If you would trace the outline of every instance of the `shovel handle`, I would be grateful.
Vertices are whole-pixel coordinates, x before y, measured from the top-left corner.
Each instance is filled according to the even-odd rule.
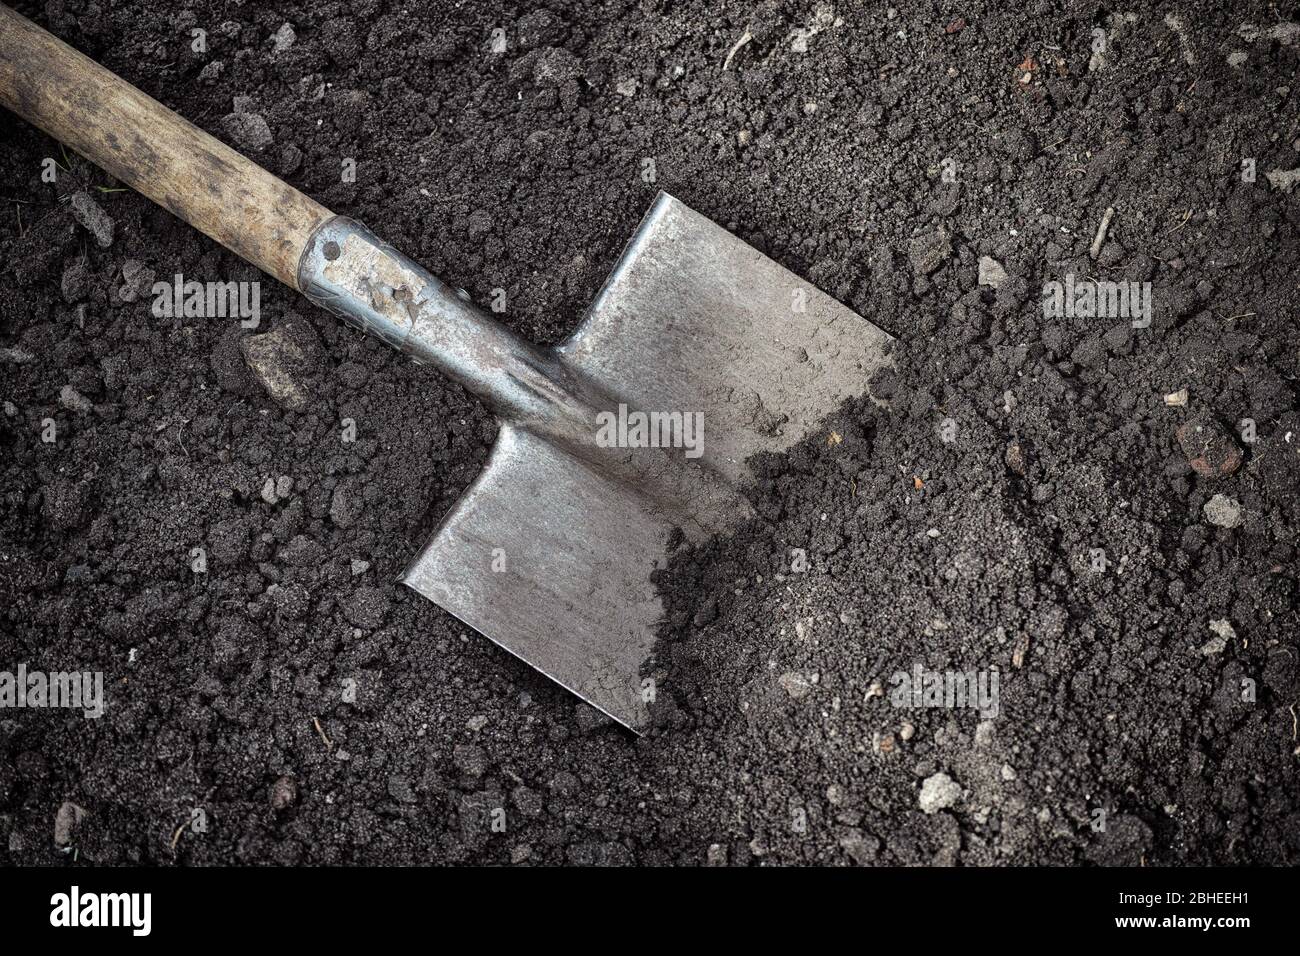
[[[315,229],[333,215],[328,210],[6,6],[0,5],[0,103],[246,260],[297,290],[299,261]]]

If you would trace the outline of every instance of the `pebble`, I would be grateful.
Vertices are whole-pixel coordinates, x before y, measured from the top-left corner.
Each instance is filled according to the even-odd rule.
[[[1239,502],[1228,496],[1221,494],[1215,494],[1203,507],[1203,511],[1210,524],[1220,527],[1229,528],[1236,528],[1242,523],[1243,509]]]
[[[211,84],[216,82],[224,70],[224,63],[220,60],[215,60],[205,65],[198,75],[198,80],[203,83],[207,84]]]
[[[75,832],[87,815],[87,811],[75,803],[69,802],[64,802],[56,813],[53,836],[55,845],[62,847],[71,845]]]
[[[1195,418],[1185,423],[1176,430],[1176,437],[1186,459],[1195,472],[1204,477],[1225,477],[1237,471],[1243,461],[1243,453],[1231,436],[1210,418]]]
[[[923,781],[919,797],[919,807],[924,813],[929,814],[954,806],[961,797],[961,787],[947,773],[939,772],[928,777]]]
[[[1009,276],[1002,265],[996,260],[987,256],[983,256],[979,259],[978,268],[978,285],[987,286],[998,289]]]
[[[352,559],[350,563],[351,573],[355,576],[363,574],[371,567],[371,563],[367,561],[359,559]]]
[[[254,152],[262,151],[273,144],[274,138],[264,117],[258,113],[234,112],[224,117],[220,122],[220,130],[238,146],[243,149]]]
[[[280,26],[271,38],[273,44],[273,48],[272,52],[278,54],[291,48],[294,44],[296,40],[296,33],[292,25],[286,22]]]
[[[93,235],[100,247],[106,249],[112,245],[114,238],[115,222],[87,192],[81,191],[71,197],[70,206],[74,219],[84,228]]]
[[[1198,649],[1202,655],[1211,656],[1223,653],[1226,649],[1230,640],[1236,638],[1236,632],[1228,619],[1217,619],[1209,621],[1209,627],[1215,636],[1210,639]]]
[[[241,340],[240,349],[249,368],[272,399],[285,408],[294,411],[303,411],[308,405],[308,399],[305,389],[296,379],[295,369],[305,363],[303,351],[283,327],[271,332],[249,336]]]
[[[60,392],[59,401],[62,406],[74,412],[87,413],[93,410],[93,403],[70,384],[63,386]]]
[[[282,811],[292,806],[297,802],[298,796],[297,784],[293,777],[288,775],[282,775],[272,785],[270,793],[270,802],[274,811]]]
[[[914,272],[917,276],[928,275],[939,269],[952,255],[952,247],[950,237],[946,230],[940,228],[934,232],[923,234],[912,239],[909,244],[908,255]]]

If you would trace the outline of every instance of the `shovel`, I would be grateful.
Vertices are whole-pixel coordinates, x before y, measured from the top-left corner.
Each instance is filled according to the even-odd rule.
[[[682,540],[699,542],[734,528],[753,513],[742,491],[755,480],[748,461],[758,453],[786,451],[847,399],[865,394],[872,374],[886,362],[887,334],[670,195],[659,193],[591,306],[567,341],[547,351],[522,340],[363,226],[326,209],[6,7],[0,6],[0,103],[316,304],[424,364],[432,365],[486,402],[501,424],[488,464],[410,563],[402,582],[637,733],[645,727],[658,692],[649,666],[664,605],[652,577]]]

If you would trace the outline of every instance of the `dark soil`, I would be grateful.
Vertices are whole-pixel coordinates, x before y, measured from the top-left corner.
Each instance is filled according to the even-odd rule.
[[[1297,91],[1297,3],[1092,3],[839,5],[648,0],[549,4],[202,3],[190,6],[56,0],[18,8],[205,129],[261,147],[250,155],[339,213],[355,217],[481,302],[506,289],[505,322],[529,339],[554,344],[574,326],[659,187],[709,215],[897,336],[896,371],[877,387],[890,403],[844,409],[814,441],[762,466],[755,527],[679,560],[663,577],[671,614],[660,659],[663,726],[638,741],[394,580],[487,458],[495,422],[473,399],[266,280],[259,330],[226,319],[156,319],[128,278],[257,279],[248,265],[81,161],[44,183],[42,160],[68,165],[57,144],[6,112],[0,120],[0,604],[0,669],[103,670],[109,698],[101,720],[53,709],[0,712],[0,858],[10,863],[1002,863],[1293,864],[1300,860],[1296,551],[1300,517],[1299,194],[1265,175],[1300,167]],[[1044,317],[1041,288],[1068,275],[1152,282],[1154,320]],[[894,706],[892,675],[916,667],[999,673],[999,713]],[[282,326],[298,345],[303,411],[286,411],[250,376],[240,339]],[[72,195],[85,191],[115,224],[106,249],[74,217]],[[1210,525],[1203,507],[1218,493],[1241,505],[1237,528]],[[1009,273],[998,289],[976,284],[982,255]],[[1116,212],[1095,260],[1088,250],[1106,207]],[[507,51],[490,53],[492,28],[505,27]],[[207,52],[191,51],[191,29],[207,29]],[[356,183],[339,181],[344,158],[357,159]],[[1095,28],[1109,40],[1091,71]]]

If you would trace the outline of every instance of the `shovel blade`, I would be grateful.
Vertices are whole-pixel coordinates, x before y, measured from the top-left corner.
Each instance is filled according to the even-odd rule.
[[[642,497],[549,442],[508,424],[502,426],[487,467],[444,519],[435,536],[409,567],[402,581],[490,639],[629,728],[639,730],[647,721],[651,689],[642,687],[641,668],[650,655],[664,608],[650,575],[666,561],[672,526],[652,511]]]
[[[758,452],[782,452],[801,440],[847,399],[867,394],[870,376],[889,360],[884,349],[891,336],[667,193],[660,193],[581,325],[558,350],[565,359],[634,407],[645,411],[700,411],[704,424],[703,459],[736,487],[743,487],[751,476],[746,460]]]
[[[748,459],[758,452],[781,452],[805,437],[846,399],[867,393],[871,375],[886,362],[887,334],[685,205],[661,192],[577,332],[555,351],[563,364],[635,411],[697,414],[703,423],[700,466],[715,480],[740,490],[752,479]],[[648,489],[520,425],[505,422],[488,465],[407,571],[403,582],[632,730],[643,729],[655,688],[642,679],[664,611],[651,573],[665,566],[675,529],[734,524],[743,509],[727,509],[727,497],[691,496],[675,520]],[[680,519],[701,507],[733,512],[703,523]]]

